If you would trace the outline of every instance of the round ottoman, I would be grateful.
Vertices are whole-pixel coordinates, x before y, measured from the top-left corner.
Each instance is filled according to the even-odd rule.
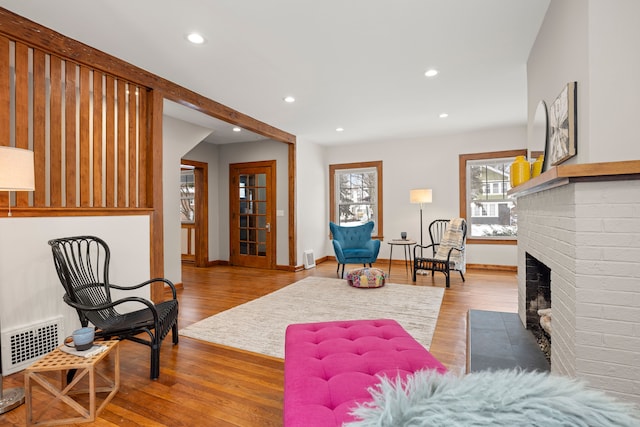
[[[384,286],[385,280],[387,276],[385,272],[377,268],[372,268],[365,267],[352,270],[347,274],[346,279],[349,285],[358,288],[376,288]]]

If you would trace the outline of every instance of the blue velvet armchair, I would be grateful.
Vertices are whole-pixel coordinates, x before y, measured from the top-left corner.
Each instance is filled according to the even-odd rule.
[[[333,245],[338,265],[337,273],[339,273],[342,264],[342,272],[341,277],[344,277],[344,268],[346,264],[369,264],[370,267],[376,261],[380,248],[380,241],[370,238],[375,223],[370,222],[357,226],[340,226],[330,221],[330,228],[333,238]]]

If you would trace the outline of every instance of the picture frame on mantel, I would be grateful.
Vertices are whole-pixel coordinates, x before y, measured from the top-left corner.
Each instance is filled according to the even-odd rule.
[[[577,112],[576,108],[577,88],[577,82],[571,82],[566,85],[558,96],[550,106],[548,111],[549,125],[549,132],[545,154],[545,158],[547,165],[555,166],[562,163],[577,154]]]

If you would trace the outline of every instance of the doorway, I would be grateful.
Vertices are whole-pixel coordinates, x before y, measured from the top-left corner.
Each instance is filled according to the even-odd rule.
[[[192,262],[198,267],[206,267],[208,263],[208,192],[208,164],[201,162],[182,159],[181,164],[181,176],[180,201],[182,237],[182,262]]]
[[[234,164],[230,165],[229,193],[230,217],[230,264],[235,265],[249,267],[273,269],[275,265],[276,254],[275,245],[276,232],[275,228],[276,184],[276,160]]]

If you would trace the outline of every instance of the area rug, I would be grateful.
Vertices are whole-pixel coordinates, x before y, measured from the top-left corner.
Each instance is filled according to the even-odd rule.
[[[279,358],[284,358],[284,339],[286,327],[290,324],[340,320],[373,319],[388,318],[396,320],[419,342],[428,349],[433,336],[444,292],[443,288],[388,283],[384,287],[371,289],[356,288],[349,286],[345,280],[319,277],[308,277],[265,296],[225,311],[193,324],[181,330],[180,335]]]

